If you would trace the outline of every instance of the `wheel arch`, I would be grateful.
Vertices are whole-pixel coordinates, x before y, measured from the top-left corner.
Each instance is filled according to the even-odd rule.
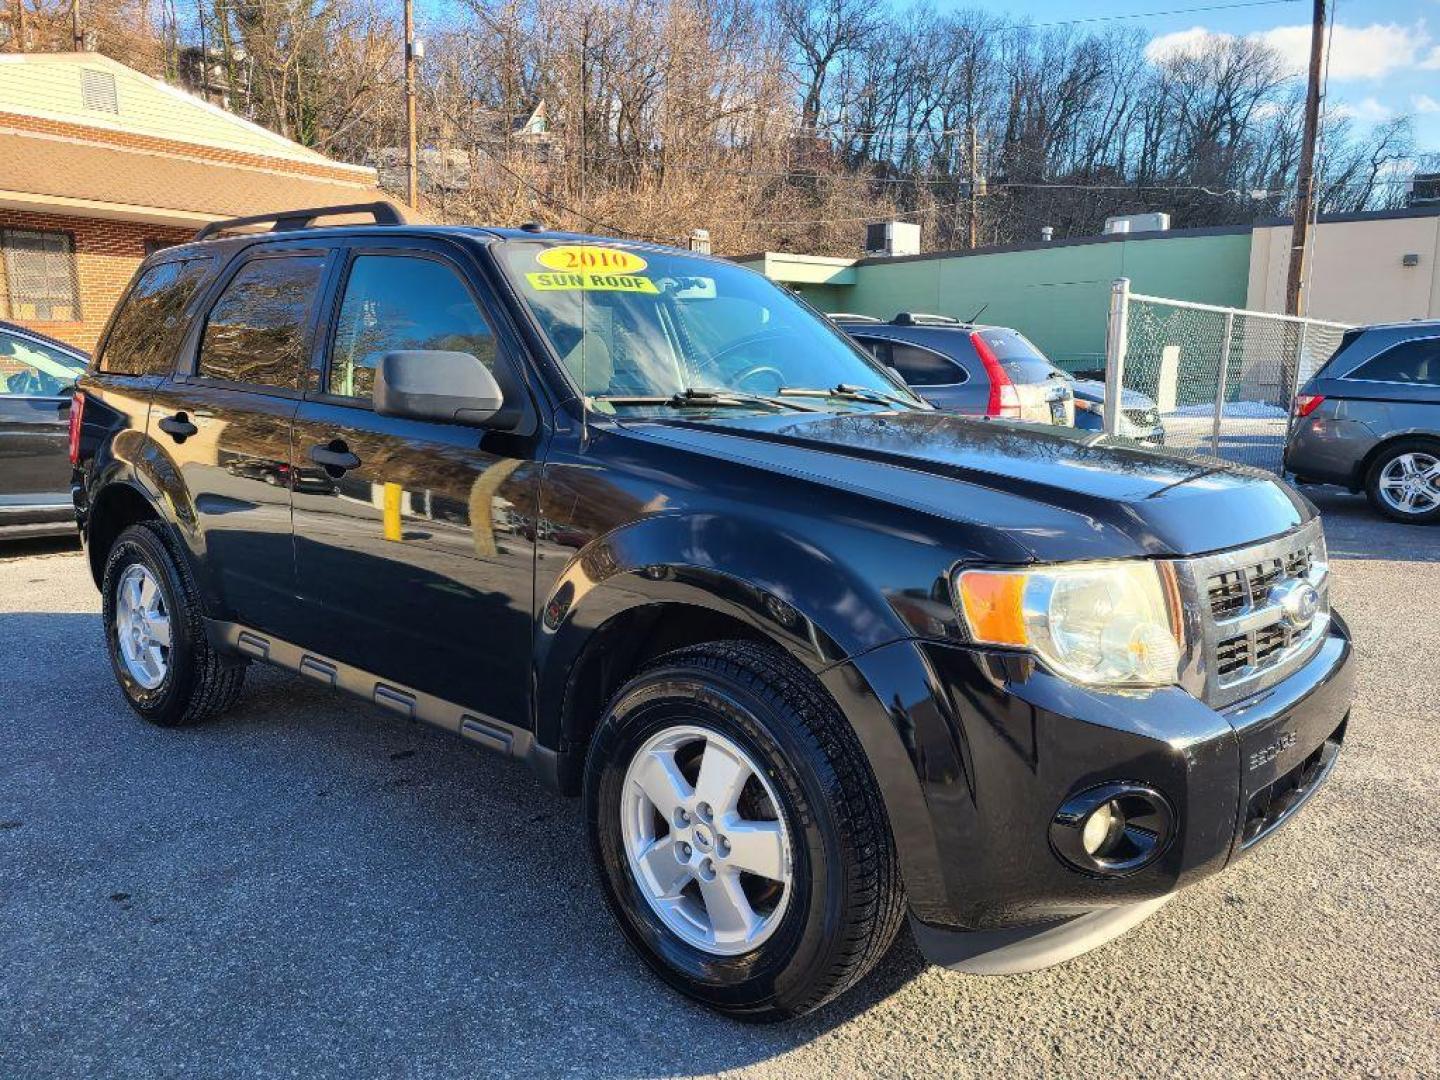
[[[1371,470],[1376,462],[1390,449],[1399,443],[1409,441],[1422,441],[1430,444],[1440,451],[1440,434],[1417,429],[1390,433],[1369,449],[1357,465],[1354,480],[1355,490],[1364,490]]]
[[[104,485],[94,496],[85,519],[86,553],[92,578],[97,588],[101,587],[109,553],[116,539],[128,527],[143,521],[163,521],[163,517],[150,498],[139,486],[127,480],[116,480]]]

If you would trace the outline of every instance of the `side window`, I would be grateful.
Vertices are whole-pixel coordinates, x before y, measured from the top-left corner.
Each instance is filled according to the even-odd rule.
[[[1364,363],[1345,378],[1420,385],[1440,385],[1440,338],[1407,341],[1388,349]]]
[[[24,337],[0,331],[0,395],[32,397],[57,397],[64,393],[84,371],[85,364],[82,359]]]
[[[952,361],[930,350],[899,342],[893,342],[891,363],[910,386],[925,386],[948,385],[966,382],[968,377],[964,370]]]
[[[170,370],[174,352],[184,331],[183,313],[205,276],[210,259],[196,259],[159,264],[145,271],[117,313],[97,368],[103,372],[126,375],[158,374]]]
[[[330,394],[369,398],[373,389],[375,369],[386,352],[402,350],[446,350],[472,353],[493,372],[497,358],[494,337],[465,283],[448,265],[419,256],[387,255],[358,255],[351,264],[331,351],[327,388]]]
[[[210,310],[202,340],[197,371],[199,376],[285,389],[301,389],[310,311],[320,288],[325,260],[318,256],[260,257],[240,268]]]

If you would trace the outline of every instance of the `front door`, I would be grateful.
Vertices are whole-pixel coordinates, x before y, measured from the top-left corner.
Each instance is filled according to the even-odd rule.
[[[216,615],[287,639],[294,634],[298,601],[295,594],[289,475],[291,424],[300,399],[331,252],[325,248],[266,246],[245,257],[214,299],[194,347],[195,357],[153,392],[148,427],[149,442],[170,459],[171,468],[156,470],[163,477],[170,474],[175,512],[209,571]]]
[[[297,581],[306,609],[305,645],[344,663],[513,725],[528,726],[527,699],[533,596],[533,523],[540,471],[535,438],[463,426],[379,416],[370,403],[379,357],[399,349],[435,349],[471,352],[493,369],[506,363],[475,283],[439,244],[419,251],[358,246],[352,250],[330,338],[328,360],[297,416],[293,439],[294,519]]]

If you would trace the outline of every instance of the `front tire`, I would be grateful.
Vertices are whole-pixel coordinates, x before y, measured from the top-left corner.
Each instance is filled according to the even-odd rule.
[[[1366,473],[1365,488],[1368,499],[1375,510],[1390,519],[1411,524],[1434,524],[1440,521],[1440,444],[1426,438],[1401,439],[1382,450]]]
[[[835,998],[861,979],[885,953],[898,930],[904,907],[894,844],[872,772],[854,732],[821,686],[785,653],[750,642],[729,642],[666,654],[620,690],[607,709],[588,751],[584,790],[591,843],[607,902],[630,943],[668,983],[694,999],[742,1020],[775,1021],[804,1014]]]
[[[102,581],[103,622],[112,668],[129,705],[144,718],[162,727],[190,726],[231,706],[240,693],[244,675],[244,661],[219,655],[205,636],[202,610],[185,562],[172,550],[160,523],[142,522],[123,530],[109,552]]]

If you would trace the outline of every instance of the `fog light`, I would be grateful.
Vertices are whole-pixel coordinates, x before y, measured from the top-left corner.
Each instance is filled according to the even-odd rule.
[[[1124,814],[1113,800],[1104,803],[1091,812],[1085,819],[1082,829],[1082,844],[1087,854],[1093,857],[1103,855],[1113,844],[1117,834],[1123,831],[1125,822]]]
[[[1071,796],[1055,813],[1048,832],[1051,846],[1058,857],[1075,869],[1094,874],[1116,876],[1133,873],[1155,861],[1167,848],[1175,833],[1175,819],[1168,800],[1156,790],[1143,784],[1117,781],[1090,788]]]

